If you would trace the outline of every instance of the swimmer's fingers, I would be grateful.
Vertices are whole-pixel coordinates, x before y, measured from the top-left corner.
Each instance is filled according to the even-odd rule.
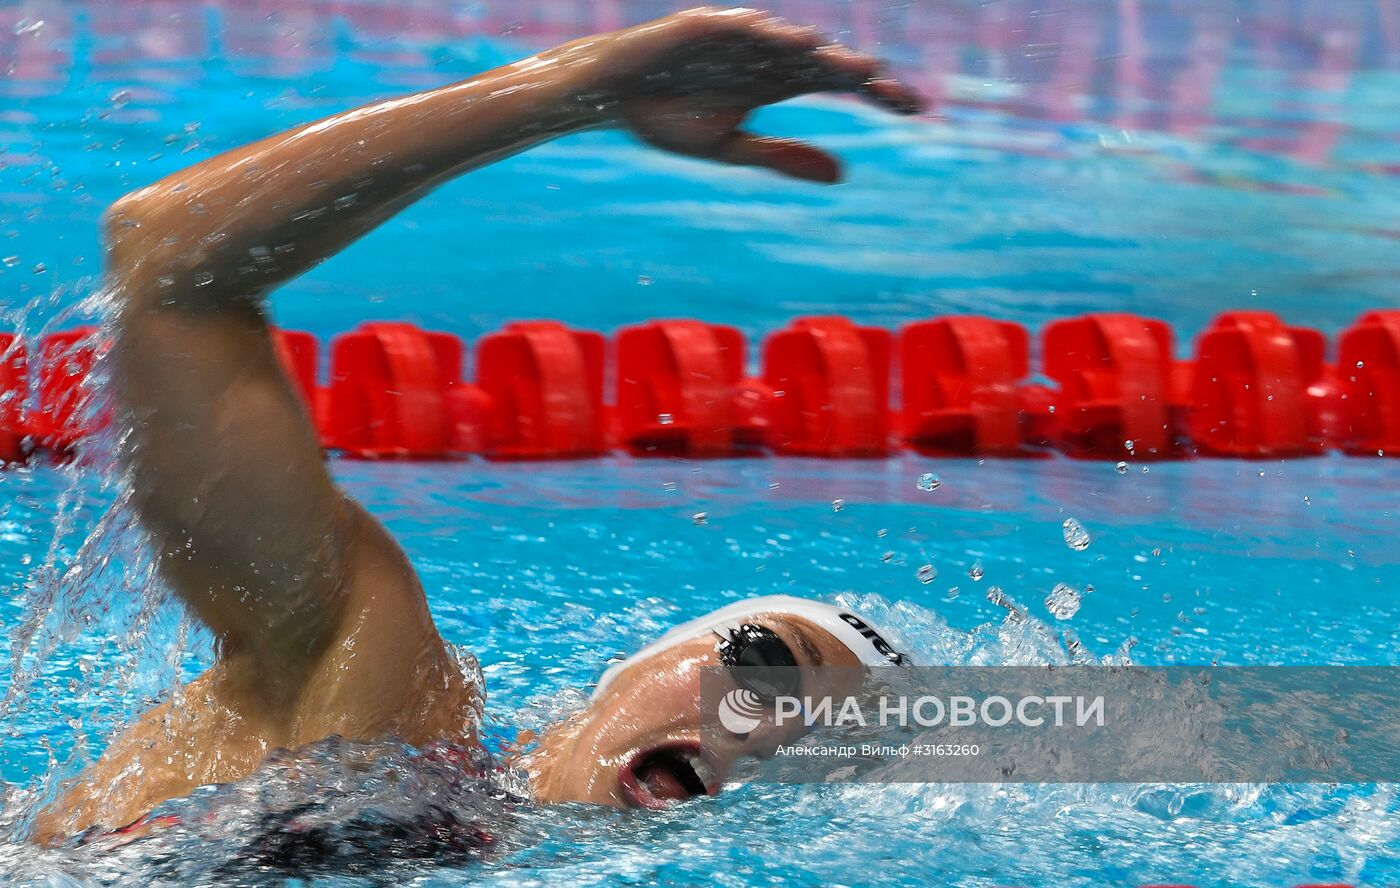
[[[810,49],[809,58],[815,69],[813,73],[813,88],[822,91],[847,91],[859,94],[897,114],[914,114],[925,110],[928,104],[912,87],[887,74],[884,63],[875,57],[860,53],[838,44],[827,44]]]
[[[766,168],[794,178],[828,184],[840,181],[841,173],[839,162],[831,155],[809,144],[796,140],[760,136],[742,131],[735,131],[709,155],[710,159],[736,165]]]
[[[857,93],[896,113],[913,114],[926,110],[927,103],[912,87],[887,74],[885,63],[876,57],[853,50],[839,43],[827,41],[815,28],[793,25],[780,18],[750,11],[747,16],[734,19],[749,30],[749,38],[771,41],[771,51],[777,58],[787,57],[786,63],[779,61],[773,67],[776,72],[786,71],[794,93],[829,91]]]

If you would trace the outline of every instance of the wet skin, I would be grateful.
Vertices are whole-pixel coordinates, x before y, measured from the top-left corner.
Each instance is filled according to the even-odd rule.
[[[448,87],[368,105],[216,156],[118,200],[104,217],[107,283],[117,300],[112,374],[137,509],[164,578],[216,638],[216,663],[173,700],[142,715],[36,820],[35,839],[53,842],[92,826],[118,828],[198,786],[244,778],[274,749],[299,746],[329,736],[475,743],[466,718],[476,701],[434,627],[416,573],[387,531],[331,482],[313,426],[277,363],[262,302],[271,289],[329,257],[447,179],[556,137],[587,129],[617,126],[664,150],[829,184],[840,178],[836,160],[812,145],[750,134],[739,127],[754,108],[812,92],[853,92],[896,113],[916,113],[921,103],[907,87],[883,75],[879,63],[758,11],[706,8],[572,43]],[[525,762],[540,800],[650,805],[629,762],[651,748],[697,742],[696,669],[716,663],[713,637],[666,651],[626,674],[586,711],[546,734]],[[759,731],[722,749],[706,750],[708,775],[718,781],[738,755],[760,753],[775,737]],[[853,656],[822,630],[806,624],[807,645],[835,665],[855,665]],[[761,621],[798,643],[803,621],[773,617]]]

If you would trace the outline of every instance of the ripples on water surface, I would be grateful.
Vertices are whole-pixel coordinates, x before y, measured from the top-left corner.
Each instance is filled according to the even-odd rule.
[[[658,156],[608,133],[564,140],[451,185],[278,296],[278,321],[328,336],[366,319],[394,316],[472,337],[524,312],[603,329],[657,314],[693,314],[765,333],[799,312],[836,311],[886,326],[944,311],[982,310],[1031,324],[1080,310],[1125,309],[1166,317],[1190,334],[1222,306],[1265,307],[1334,333],[1363,309],[1396,304],[1400,3],[1124,2],[778,4],[777,9],[883,53],[941,103],[937,121],[892,121],[843,101],[815,100],[765,112],[759,127],[818,138],[848,160],[850,184],[830,191]],[[498,739],[576,706],[604,662],[722,599],[776,592],[852,596],[928,662],[1061,663],[1070,637],[1094,655],[1146,663],[1397,663],[1394,463],[1333,458],[1277,464],[1108,465],[899,459],[876,463],[607,461],[557,466],[336,464],[339,475],[400,536],[421,572],[443,634],[478,654],[488,687],[487,734]],[[307,752],[324,798],[403,821],[386,780],[416,781],[464,816],[499,823],[499,841],[481,861],[387,875],[424,884],[593,882],[1107,884],[1177,881],[1214,885],[1400,882],[1394,787],[752,786],[663,815],[564,808],[545,812],[502,801],[496,784],[453,788],[407,751],[379,748]],[[548,43],[666,11],[659,3],[550,4],[547,15],[500,4],[152,4],[0,2],[0,310],[5,326],[36,330],[65,318],[94,288],[97,213],[120,193],[212,152],[373,97],[453,80]],[[209,641],[155,589],[119,512],[81,549],[116,495],[82,466],[0,473],[0,655],[12,663],[0,677],[0,773],[7,785],[0,827],[12,836],[45,776],[99,750],[106,732],[208,662]],[[229,881],[271,805],[295,805],[297,788],[266,774],[266,781],[177,804],[224,812],[115,854],[53,853],[0,843],[0,879],[41,884]],[[1059,583],[1090,592],[1069,619],[1056,619],[1044,602]],[[1012,623],[987,594],[993,585],[1035,619]],[[1070,517],[1092,540],[1081,552],[1065,545]]]

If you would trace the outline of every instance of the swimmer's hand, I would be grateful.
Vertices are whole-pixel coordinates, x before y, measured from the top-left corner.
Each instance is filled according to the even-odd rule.
[[[755,108],[814,92],[855,92],[896,113],[912,114],[924,109],[924,101],[908,86],[886,75],[880,61],[823,39],[818,33],[755,10],[704,7],[560,49],[597,60],[596,89],[582,91],[579,98],[598,107],[606,125],[621,125],[656,147],[691,156],[732,164],[763,167],[797,178],[830,184],[840,179],[839,163],[829,154],[802,141],[758,136],[740,127]]]

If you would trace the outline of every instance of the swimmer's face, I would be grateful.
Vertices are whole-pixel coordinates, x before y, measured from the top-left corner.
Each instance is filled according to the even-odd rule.
[[[700,710],[700,680],[708,672],[732,680],[719,652],[721,637],[711,632],[664,650],[627,668],[582,712],[545,732],[538,746],[524,761],[537,800],[548,802],[576,801],[658,809],[701,795],[715,795],[739,758],[769,756],[779,744],[791,742],[805,731],[798,718],[778,727],[770,718],[749,734],[737,735],[715,729],[701,730],[706,723]],[[799,668],[801,697],[842,696],[856,692],[861,670],[857,657],[827,632],[802,618],[774,614],[745,619],[746,624],[770,631],[782,642]]]

